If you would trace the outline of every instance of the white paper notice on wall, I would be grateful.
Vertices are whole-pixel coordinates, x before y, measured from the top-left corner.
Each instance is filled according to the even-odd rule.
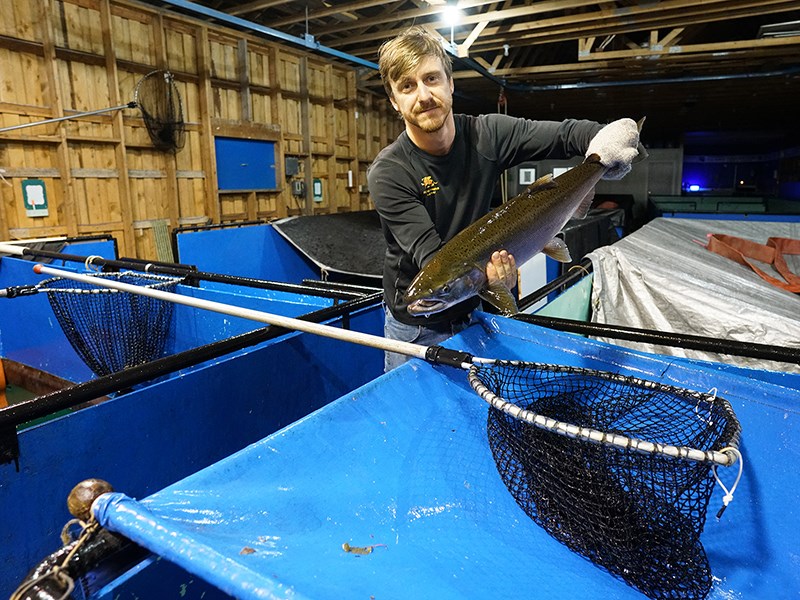
[[[49,215],[46,189],[44,181],[39,179],[29,179],[22,181],[23,196],[26,215],[30,217],[43,217]]]

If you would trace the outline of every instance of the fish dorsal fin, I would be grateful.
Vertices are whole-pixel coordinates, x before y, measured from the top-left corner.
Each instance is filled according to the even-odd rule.
[[[552,174],[548,173],[534,181],[527,189],[526,191],[528,195],[531,195],[557,186],[558,184],[553,178]]]
[[[573,262],[567,245],[564,240],[558,237],[555,237],[545,245],[541,251],[551,258],[559,262],[566,263]]]

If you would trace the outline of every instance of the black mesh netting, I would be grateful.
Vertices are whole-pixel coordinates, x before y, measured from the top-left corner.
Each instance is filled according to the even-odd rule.
[[[68,340],[78,354],[96,375],[102,376],[152,361],[165,355],[172,322],[173,303],[167,301],[116,290],[97,287],[87,283],[61,278],[53,278],[41,282],[38,286],[41,292],[46,292],[54,313]],[[181,280],[130,272],[97,274],[93,276],[172,292]]]
[[[632,449],[638,440],[711,452],[738,445],[739,424],[728,402],[720,398],[602,372],[527,363],[472,367],[479,380],[491,393],[523,409],[566,423],[634,439],[628,447],[619,447],[573,437],[538,427],[490,406],[488,421],[489,443],[501,477],[521,508],[553,537],[651,598],[704,598],[710,590],[713,577],[700,539],[714,482],[713,462],[673,457],[661,452],[646,453]]]
[[[135,103],[140,110],[153,145],[158,149],[166,151],[174,152],[183,147],[185,143],[185,126],[180,95],[173,78],[172,74],[167,71],[154,71],[149,73],[138,83],[135,93]]]

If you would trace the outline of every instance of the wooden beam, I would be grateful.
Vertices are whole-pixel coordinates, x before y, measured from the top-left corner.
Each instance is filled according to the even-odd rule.
[[[309,10],[309,17],[316,19],[350,13],[369,8],[394,4],[403,4],[405,0],[360,0],[355,2],[343,3],[338,3],[329,8]],[[269,19],[270,26],[274,28],[279,28],[298,23],[304,22],[306,17],[304,13],[300,13],[281,19]],[[352,18],[346,18],[349,23],[352,28]],[[232,10],[230,14],[242,14]],[[364,26],[359,19],[358,26]]]
[[[458,45],[457,50],[459,57],[465,57],[469,56],[469,49],[471,46],[488,24],[488,20],[477,24],[472,30],[464,42]]]
[[[226,10],[227,14],[236,15],[246,14],[268,9],[290,3],[293,0],[256,0],[243,5]]]
[[[605,51],[596,52],[583,55],[579,55],[579,60],[613,60],[623,58],[658,58],[666,55],[689,54],[700,53],[707,54],[739,52],[745,50],[756,50],[764,48],[786,47],[787,46],[800,48],[800,35],[782,38],[768,38],[762,39],[687,45],[677,45],[673,46],[657,44],[648,48],[637,48],[633,50]]]

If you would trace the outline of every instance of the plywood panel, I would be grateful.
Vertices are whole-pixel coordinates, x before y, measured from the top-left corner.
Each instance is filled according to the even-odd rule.
[[[240,193],[238,194],[225,194],[220,196],[220,213],[222,222],[226,222],[247,219],[247,194]]]
[[[248,60],[249,77],[251,85],[266,87],[270,87],[274,85],[270,78],[271,66],[271,51],[266,48],[255,49],[252,45],[249,47]]]
[[[349,119],[351,112],[345,107],[333,107],[333,121],[335,141],[335,152],[338,157],[351,157],[351,143],[355,141],[350,139],[350,123]]]
[[[157,65],[156,49],[157,47],[153,28],[151,24],[152,14],[142,10],[133,10],[114,3],[112,21],[112,35],[114,48],[117,60],[125,60],[148,65]]]
[[[97,110],[114,106],[110,99],[109,93],[107,72],[104,66],[80,63],[76,61],[68,62],[58,60],[58,72],[60,76],[61,98],[65,110],[72,110],[80,112]]]
[[[103,47],[102,30],[97,25],[99,18],[99,2],[95,0],[63,0],[55,4],[61,8],[55,11],[53,16],[55,29],[53,36],[56,45],[61,46],[75,50],[99,55],[103,55]]]
[[[204,189],[205,183],[203,177],[182,178],[178,178],[178,207],[180,219],[192,220],[205,216],[204,193]]]
[[[241,119],[241,96],[238,90],[234,89],[216,87],[212,90],[213,100],[213,118],[231,121],[237,121]]]
[[[168,68],[173,71],[177,71],[194,74],[198,73],[198,61],[196,41],[197,29],[175,21],[165,19],[164,23],[165,31],[164,30],[167,57],[169,57]]]
[[[0,35],[31,41],[41,41],[43,34],[40,28],[43,24],[40,12],[40,3],[36,0],[4,0],[0,5]]]
[[[278,56],[278,75],[279,79],[278,83],[282,91],[299,93],[301,89],[300,57],[281,51]]]
[[[31,54],[14,52],[4,48],[0,48],[0,65],[2,65],[2,85],[0,85],[0,102],[34,106],[35,107],[46,107],[49,103],[45,100],[47,85],[44,73],[44,61],[42,57]],[[12,125],[16,123],[4,123],[4,125]]]
[[[251,96],[251,103],[253,115],[253,121],[257,123],[272,124],[276,123],[277,119],[272,115],[272,99],[268,94],[253,93]]]
[[[232,81],[237,81],[238,48],[236,40],[224,39],[214,39],[209,42],[210,70],[211,76],[214,78]]]
[[[312,142],[312,151],[316,153],[332,153],[333,149],[330,144],[333,135],[331,130],[332,126],[331,112],[328,105],[312,102],[310,105],[310,115],[309,130]]]
[[[327,99],[331,95],[329,74],[330,70],[328,65],[316,63],[308,61],[308,92],[310,96],[319,99]]]

